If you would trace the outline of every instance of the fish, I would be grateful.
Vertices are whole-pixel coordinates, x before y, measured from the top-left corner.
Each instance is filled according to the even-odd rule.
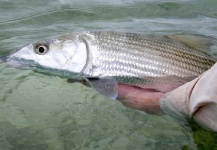
[[[80,32],[75,32],[48,38],[32,43],[26,45],[21,48],[14,51],[7,56],[4,60],[10,66],[21,69],[30,69],[34,71],[67,79],[69,82],[78,81],[90,85],[90,86],[101,94],[112,99],[116,99],[118,95],[118,86],[123,85],[128,85],[144,89],[147,91],[157,91],[165,93],[170,91],[197,77],[210,68],[216,63],[216,59],[211,52],[216,46],[216,38],[201,35],[187,34],[182,34],[176,35],[170,34],[166,35],[162,34],[151,34],[127,32],[109,31],[82,31]]]

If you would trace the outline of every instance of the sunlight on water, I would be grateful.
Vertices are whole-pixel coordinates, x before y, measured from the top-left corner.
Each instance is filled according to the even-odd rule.
[[[175,120],[169,116],[154,116],[139,112],[124,106],[117,101],[112,101],[103,97],[90,88],[85,87],[78,83],[72,84],[67,83],[66,80],[56,77],[48,76],[24,70],[19,70],[7,67],[4,63],[0,65],[0,150],[10,150],[14,149],[31,150],[57,150],[80,149],[84,150],[97,149],[169,149],[173,150],[176,149],[213,149],[217,144],[217,135],[206,131],[200,128],[191,121],[186,122]],[[129,0],[107,1],[103,0],[83,1],[76,0],[74,1],[66,0],[28,1],[22,0],[18,1],[6,0],[0,1],[0,54],[6,54],[19,47],[33,41],[51,36],[75,31],[88,30],[111,30],[154,33],[187,33],[200,34],[217,37],[217,1],[205,0],[182,0],[177,2],[172,0],[158,1],[160,0]]]

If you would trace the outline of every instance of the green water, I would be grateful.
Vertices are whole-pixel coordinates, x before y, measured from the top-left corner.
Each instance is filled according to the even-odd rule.
[[[154,116],[142,113],[126,107],[118,102],[107,99],[97,93],[91,89],[78,84],[69,84],[65,80],[28,71],[14,69],[6,67],[4,64],[0,64],[0,150],[89,150],[93,149],[100,150],[122,150],[165,149],[169,150],[188,149],[217,149],[217,134],[205,131],[196,125],[192,120],[188,121],[177,121],[169,116]],[[163,0],[159,1],[155,0],[94,0],[90,1],[70,0],[45,0],[41,1],[31,0],[0,0],[0,54],[5,54],[21,46],[39,39],[54,35],[76,31],[89,30],[110,30],[155,33],[188,33],[208,35],[217,38],[217,1],[213,0]]]

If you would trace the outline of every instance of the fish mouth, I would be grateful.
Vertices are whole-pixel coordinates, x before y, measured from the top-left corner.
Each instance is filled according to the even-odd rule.
[[[34,61],[25,60],[21,58],[11,57],[9,56],[5,58],[5,63],[9,66],[14,67],[12,68],[25,69],[30,69],[34,67],[35,66],[33,62]]]
[[[25,60],[21,58],[14,57],[13,54],[17,52],[18,50],[19,49],[12,51],[9,55],[5,55],[5,56],[0,55],[0,63],[4,63],[8,65],[9,66],[13,67],[14,68],[25,69],[29,69],[31,65],[32,64],[33,64],[31,61]]]

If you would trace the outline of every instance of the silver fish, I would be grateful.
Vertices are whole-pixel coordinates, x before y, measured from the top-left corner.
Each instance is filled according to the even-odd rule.
[[[90,32],[78,32],[51,38],[34,43],[29,44],[9,55],[6,60],[9,65],[19,68],[30,69],[44,73],[47,73],[69,79],[85,80],[96,90],[100,93],[108,97],[115,99],[118,94],[118,84],[127,84],[145,89],[163,92],[168,92],[198,76],[215,64],[216,60],[210,53],[210,51],[216,44],[216,39],[209,37],[198,35],[155,35],[139,33],[114,32],[110,31],[98,31]]]

